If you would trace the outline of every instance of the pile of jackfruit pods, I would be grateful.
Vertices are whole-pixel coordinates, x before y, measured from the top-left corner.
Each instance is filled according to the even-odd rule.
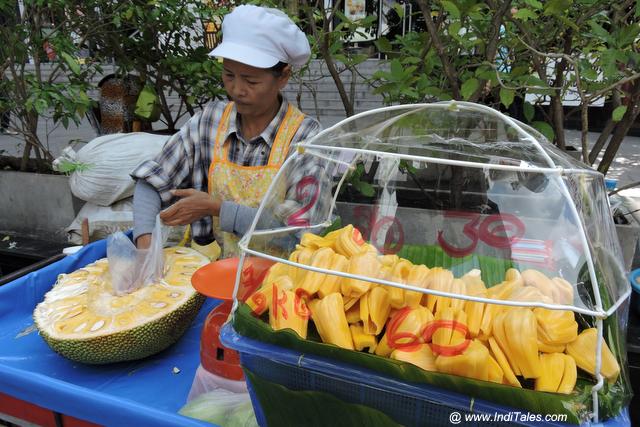
[[[572,311],[498,305],[427,294],[350,278],[316,272],[276,262],[268,271],[260,288],[245,301],[258,317],[269,311],[269,323],[274,330],[289,328],[306,340],[309,319],[313,321],[322,341],[347,349],[364,351],[414,364],[423,369],[519,387],[522,379],[532,380],[535,390],[568,394],[576,387],[577,367],[595,376],[597,333],[595,327],[580,331]],[[313,267],[388,280],[422,288],[492,299],[567,304],[573,304],[573,286],[560,277],[550,278],[536,270],[507,270],[503,283],[487,288],[481,279],[481,272],[473,269],[458,279],[447,269],[414,264],[395,255],[379,255],[373,246],[365,242],[357,229],[349,225],[321,237],[307,232],[288,260]],[[603,341],[601,373],[608,381],[614,382],[621,371],[615,357]]]

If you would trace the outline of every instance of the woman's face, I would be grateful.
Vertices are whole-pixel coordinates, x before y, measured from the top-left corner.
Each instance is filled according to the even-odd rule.
[[[257,68],[228,59],[224,59],[222,78],[225,89],[231,100],[235,102],[238,113],[242,115],[251,116],[257,116],[268,113],[272,110],[278,101],[278,94],[286,85],[290,74],[288,69],[285,69],[281,76],[275,77],[271,71],[267,69]]]

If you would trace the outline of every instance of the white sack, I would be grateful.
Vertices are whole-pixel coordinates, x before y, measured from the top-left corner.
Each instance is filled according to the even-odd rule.
[[[167,135],[157,135],[139,132],[140,133],[113,134],[97,137],[76,152],[71,147],[67,147],[59,158],[54,161],[53,166],[56,171],[71,172],[69,182],[72,193],[77,197],[88,202],[102,206],[108,206],[119,200],[132,196],[134,191],[135,182],[129,175],[142,161],[154,158],[161,150],[164,144],[171,137]]]
[[[119,231],[125,231],[133,227],[133,198],[131,197],[126,199],[119,201],[110,206],[99,206],[89,202],[85,203],[71,224],[65,229],[69,242],[79,245],[82,244],[82,223],[84,219],[88,219],[89,235],[89,241],[91,242],[105,238],[110,235]]]

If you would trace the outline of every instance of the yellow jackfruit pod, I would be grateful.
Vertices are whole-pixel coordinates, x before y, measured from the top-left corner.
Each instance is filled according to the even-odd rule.
[[[333,344],[346,349],[354,349],[351,333],[346,318],[344,310],[344,302],[340,293],[332,293],[321,299],[315,299],[308,303],[311,313],[311,317],[321,337],[323,342]]]
[[[521,275],[525,286],[531,286],[536,288],[540,290],[541,292],[552,300],[554,296],[554,290],[555,286],[551,280],[543,273],[537,270],[529,269],[522,272]]]
[[[558,304],[569,305],[573,304],[574,293],[573,286],[569,282],[564,279],[560,277],[555,277],[551,280],[554,286],[553,290],[554,294],[554,302]]]
[[[510,385],[520,388],[522,387],[519,381],[516,377],[504,353],[496,341],[494,337],[489,337],[488,342],[491,350],[491,354],[500,367],[502,371],[503,375],[503,382]]]
[[[288,291],[292,291],[294,286],[292,281],[288,276],[284,275],[267,281],[264,281],[262,286],[246,299],[246,303],[250,308],[254,314],[261,315],[265,313],[271,306],[273,299],[273,292],[276,287],[281,291],[285,290]]]
[[[380,334],[386,323],[391,308],[387,289],[381,286],[376,286],[360,297],[359,305],[360,311],[360,319],[362,320],[365,333],[375,335]]]
[[[492,357],[490,352],[488,361],[489,363],[489,375],[488,380],[495,383],[502,384],[504,380],[504,376],[503,371],[499,363]]]
[[[359,324],[352,324],[349,326],[354,346],[356,350],[361,351],[365,348],[368,348],[368,353],[374,353],[377,343],[375,335],[369,334],[365,332],[362,325],[358,323]]]
[[[487,296],[492,299],[507,300],[510,295],[522,287],[521,280],[516,280],[514,281],[504,281],[497,285],[491,287],[487,289]]]
[[[492,337],[498,345],[512,370],[514,375],[521,375],[521,374],[515,353],[511,352],[504,327],[504,322],[507,312],[505,311],[499,311],[492,317],[492,335],[489,339],[490,343]],[[506,371],[503,366],[503,371],[505,371],[505,375],[507,375]]]
[[[538,341],[538,350],[542,353],[563,353],[566,349],[566,345],[562,344],[563,345],[553,345],[547,344],[539,340]]]
[[[352,256],[350,260],[347,271],[352,274],[367,276],[375,275],[379,270],[380,264],[376,256],[370,253],[363,253]],[[341,292],[345,297],[358,298],[366,292],[368,291],[371,286],[371,282],[363,280],[344,278],[341,282]]]
[[[504,281],[499,284],[487,289],[486,297],[491,299],[508,300],[510,295],[517,290],[522,288],[522,279],[521,279],[518,271],[514,269],[508,269]],[[500,313],[506,310],[505,306],[494,304],[487,304],[484,309],[482,321],[480,327],[480,333],[479,338],[486,339],[492,335],[493,323],[493,319]]]
[[[340,288],[343,278],[340,276],[327,274],[324,280],[321,284],[318,290],[318,296],[322,298],[331,293],[340,292]],[[331,262],[330,269],[333,271],[346,272],[348,268],[349,262],[345,256],[335,253],[334,252]]]
[[[359,300],[349,308],[345,310],[345,315],[348,323],[351,324],[357,323],[361,321],[360,308],[360,302]]]
[[[345,312],[349,310],[353,307],[359,304],[360,297],[344,297],[343,300],[344,306],[344,310]]]
[[[553,353],[549,354],[543,354],[539,357],[542,368],[542,375],[535,380],[535,390],[540,391],[568,394],[572,392],[575,386],[577,375],[577,370],[574,360],[568,355],[560,353]]]
[[[453,281],[454,277],[451,271],[439,267],[435,267],[430,270],[426,280],[428,290],[429,289],[445,292],[449,292]],[[425,305],[433,314],[441,305],[443,308],[450,306],[450,298],[433,295],[423,295],[422,304]]]
[[[429,323],[433,322],[434,318],[433,314],[423,306],[419,306],[415,308],[406,307],[396,311],[392,318],[387,322],[386,330],[376,349],[375,353],[380,356],[388,357],[394,349],[404,350],[408,347],[414,346],[422,341],[421,334]]]
[[[334,241],[311,233],[304,233],[301,238],[300,246],[314,250],[327,247],[333,248]]]
[[[467,316],[467,324],[470,336],[474,338],[479,335],[483,317],[483,313],[486,305],[485,303],[470,301],[466,301],[464,305],[464,310]],[[487,297],[487,290],[484,283],[481,279],[481,274],[480,270],[474,269],[464,275],[461,279],[466,285],[466,294],[471,296],[480,297]]]
[[[416,287],[425,288],[427,287],[426,279],[429,272],[429,268],[423,265],[412,265],[406,280],[406,284]],[[411,291],[405,290],[404,295],[404,306],[415,307],[419,305],[424,294],[416,291]]]
[[[350,224],[345,227],[343,227],[337,235],[334,245],[335,251],[349,258],[359,253],[368,252],[369,248],[365,246],[365,242],[359,230]]]
[[[343,228],[341,228],[336,230],[335,230],[328,233],[324,236],[324,239],[333,242],[334,246],[336,241],[343,230]]]
[[[500,313],[505,312],[505,306],[500,305],[496,304],[486,304],[486,305],[482,314],[482,320],[480,326],[479,338],[486,339],[493,334],[494,322],[495,317]]]
[[[525,286],[517,289],[508,296],[508,299],[512,301],[531,302],[540,302],[545,303],[552,304],[553,302],[552,298],[544,294],[537,288],[529,286]]]
[[[400,259],[393,268],[388,278],[389,281],[405,284],[407,280],[413,264],[409,261],[404,259]],[[390,303],[393,308],[403,308],[405,305],[405,290],[401,288],[393,287],[388,288]]]
[[[596,352],[598,336],[596,327],[583,330],[574,341],[567,344],[566,351],[575,361],[578,367],[595,376]],[[601,354],[601,374],[611,383],[615,382],[620,372],[620,367],[615,357],[608,347],[607,343],[603,340]]]
[[[568,394],[572,393],[575,388],[576,383],[577,379],[577,369],[575,360],[571,356],[564,354],[564,358],[565,366],[563,377],[557,390],[558,393]]]
[[[466,286],[461,279],[454,279],[451,284],[450,292],[460,295],[466,295]],[[462,299],[456,298],[450,298],[450,307],[455,311],[463,310],[466,301]]]
[[[513,268],[509,268],[505,273],[505,277],[504,281],[513,283],[515,287],[519,287],[524,286],[524,282],[520,273],[517,269]]]
[[[387,254],[379,257],[380,262],[382,266],[387,267],[391,269],[400,261],[400,258],[395,254]]]
[[[575,319],[574,312],[566,310],[552,310],[541,308],[535,308],[533,311],[536,317],[537,323],[538,337],[539,341],[549,346],[562,346],[575,340],[578,335],[578,325]]]
[[[318,292],[322,283],[329,275],[312,271],[307,271],[303,279],[298,286],[304,290],[309,295],[313,295]],[[315,251],[314,252],[309,265],[313,267],[320,268],[330,269],[333,258],[334,252],[330,247],[324,247]]]
[[[436,371],[436,356],[432,351],[429,345],[423,343],[416,346],[417,347],[406,351],[400,350],[395,350],[390,354],[390,358],[410,363],[428,371]]]
[[[289,257],[290,261],[305,265],[310,265],[314,252],[314,251],[308,248],[300,248],[292,252]],[[289,275],[295,284],[299,284],[303,281],[305,276],[308,271],[304,269],[292,266],[289,266]]]
[[[524,378],[537,378],[541,375],[542,370],[538,353],[537,336],[537,324],[535,316],[531,310],[526,308],[515,308],[505,312],[503,323],[504,331],[508,347],[507,351],[510,362],[517,364],[519,370]]]
[[[438,356],[435,363],[438,371],[445,373],[488,381],[489,377],[489,350],[477,340],[473,340],[465,350],[460,354],[448,356],[442,355]]]
[[[284,286],[280,286],[276,283],[272,283],[272,302],[269,307],[269,323],[274,330],[279,330],[289,328],[295,331],[301,338],[306,339],[307,333],[308,320],[310,313],[304,298],[300,294],[290,290],[286,290]]]
[[[461,345],[465,341],[468,330],[466,324],[466,314],[463,310],[456,311],[449,306],[438,311],[435,316],[435,320],[432,327],[432,333],[423,334],[423,337],[427,343],[430,337],[432,343],[440,348],[449,348]]]
[[[289,276],[289,271],[290,266],[286,264],[280,263],[274,263],[269,269],[263,280],[262,285],[266,285],[271,283],[277,278],[281,276]]]

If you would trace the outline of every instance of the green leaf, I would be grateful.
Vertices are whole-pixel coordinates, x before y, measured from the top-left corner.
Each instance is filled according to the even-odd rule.
[[[554,136],[555,134],[553,128],[548,123],[541,121],[536,121],[531,124],[536,130],[537,130],[545,136],[549,141],[553,141],[554,140]]]
[[[526,21],[530,19],[534,20],[538,19],[538,15],[533,11],[525,8],[526,9],[520,9],[514,14],[514,18],[519,19],[523,21]]]
[[[472,78],[464,82],[461,88],[461,94],[465,100],[468,100],[478,88],[479,87],[479,83],[478,79],[474,78]]]
[[[640,25],[636,24],[637,25],[629,25],[620,29],[617,39],[617,43],[618,47],[623,48],[634,43],[634,42],[640,33]]]
[[[601,26],[596,22],[592,21],[589,21],[589,25],[593,34],[601,38],[606,41],[610,40],[610,35],[608,31],[607,31]]]
[[[445,10],[449,13],[450,17],[458,19],[460,18],[460,11],[456,5],[451,1],[442,1],[442,5]]]
[[[386,38],[382,37],[376,41],[374,42],[379,51],[384,52],[388,52],[392,50],[392,46],[390,42]]]
[[[455,21],[449,25],[447,31],[449,35],[455,38],[458,38],[460,33],[461,27],[461,22],[459,21]]]
[[[541,9],[543,8],[543,4],[540,1],[536,0],[525,0],[525,3],[532,7],[537,9]]]
[[[248,368],[246,374],[248,379],[251,383],[252,389],[260,403],[261,410],[268,425],[287,427],[294,427],[312,423],[316,425],[331,425],[335,423],[336,417],[339,417],[340,425],[346,426],[361,425],[369,427],[400,427],[400,425],[383,412],[366,405],[350,403],[343,400],[330,393],[322,391],[295,391],[262,377]],[[221,424],[232,417],[227,418],[223,416],[222,421],[207,419],[207,421],[214,422]],[[294,415],[290,408],[295,408],[297,414],[305,415]],[[190,417],[195,414],[182,414]],[[232,425],[240,425],[238,422]]]
[[[572,4],[572,0],[551,0],[546,3],[544,13],[546,15],[560,15],[564,13]]]
[[[354,185],[355,189],[361,193],[363,195],[367,197],[372,197],[375,195],[375,191],[374,187],[370,184],[366,182],[362,181],[357,181]]]
[[[75,75],[79,75],[81,72],[81,68],[76,59],[66,52],[61,52],[60,55],[62,57],[69,68]]]
[[[401,62],[397,59],[395,59],[391,61],[390,68],[391,76],[393,80],[398,81],[402,80],[404,75],[403,70],[403,68]]]
[[[627,110],[627,106],[619,106],[613,111],[612,116],[612,118],[614,122],[618,122],[622,120],[623,117]]]
[[[535,113],[535,109],[533,105],[528,102],[525,102],[523,106],[523,113],[527,122],[531,122],[533,120]]]
[[[503,105],[507,108],[513,103],[515,94],[515,91],[511,89],[501,88],[500,91],[500,100]]]
[[[48,107],[46,100],[42,99],[36,99],[34,105],[35,109],[38,114],[43,114],[46,110]]]
[[[577,32],[579,32],[580,31],[578,26],[573,22],[573,20],[563,15],[559,15],[558,18],[562,23],[565,27],[567,27],[571,28]]]

